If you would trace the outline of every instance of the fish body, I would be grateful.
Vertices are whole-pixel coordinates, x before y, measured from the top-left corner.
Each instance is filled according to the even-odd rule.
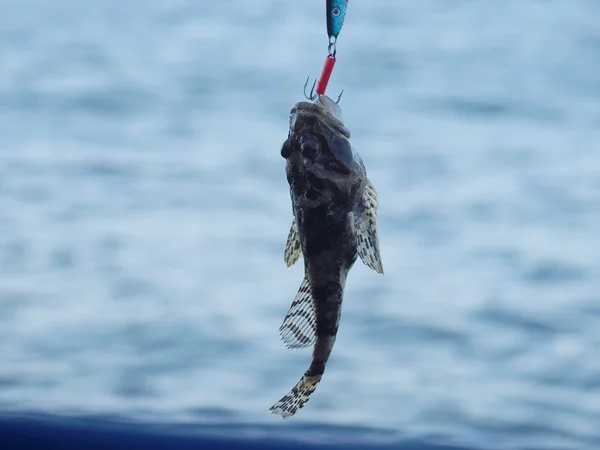
[[[289,185],[294,217],[287,242],[284,257],[287,265],[292,266],[302,254],[304,258],[305,278],[280,328],[280,334],[288,348],[300,348],[313,345],[313,358],[308,370],[290,392],[270,408],[271,413],[287,418],[295,414],[307,401],[321,379],[334,345],[339,325],[344,290],[347,276],[358,257],[376,272],[383,273],[378,243],[376,219],[378,205],[376,191],[368,179],[363,161],[349,142],[350,132],[344,125],[338,104],[323,94],[312,102],[299,102],[291,109],[289,135],[282,147],[281,154],[286,160],[286,175]]]
[[[348,0],[326,0],[326,9],[327,29],[328,35],[331,39],[331,37],[337,38],[343,26],[345,17],[347,10]]]

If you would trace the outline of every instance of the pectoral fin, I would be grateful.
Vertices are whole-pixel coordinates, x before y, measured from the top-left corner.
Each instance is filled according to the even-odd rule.
[[[358,253],[363,263],[378,273],[382,274],[384,273],[380,254],[377,230],[377,216],[378,204],[377,193],[374,187],[368,179],[367,181],[362,202],[355,211],[355,224],[357,232],[357,247]]]
[[[292,223],[288,236],[285,250],[284,255],[284,259],[288,267],[290,267],[297,262],[301,254],[301,245],[299,237],[297,225],[295,219]]]

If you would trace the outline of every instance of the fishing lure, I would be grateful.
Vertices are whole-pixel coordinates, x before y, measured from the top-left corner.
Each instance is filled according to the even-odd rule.
[[[345,17],[347,10],[348,0],[326,0],[327,31],[330,41],[337,38],[343,26]]]
[[[336,61],[336,45],[337,39],[342,29],[347,10],[348,0],[326,0],[326,15],[327,31],[329,39],[328,54],[325,60],[323,68],[319,79],[314,82],[309,95],[305,92],[310,78],[308,78],[304,87],[304,93],[306,98],[314,101],[318,95],[324,95]],[[339,95],[336,103],[340,101],[343,91]]]

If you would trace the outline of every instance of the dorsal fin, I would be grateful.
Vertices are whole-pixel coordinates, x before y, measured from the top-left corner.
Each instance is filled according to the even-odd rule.
[[[316,335],[316,316],[311,289],[311,285],[308,279],[304,278],[297,293],[279,330],[282,339],[288,348],[300,348],[307,347],[315,343]]]

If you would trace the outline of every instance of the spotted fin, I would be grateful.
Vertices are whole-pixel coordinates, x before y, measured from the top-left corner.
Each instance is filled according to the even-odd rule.
[[[377,193],[374,187],[369,180],[367,180],[362,203],[355,209],[355,224],[357,232],[357,247],[358,253],[363,263],[378,273],[382,274],[384,273],[380,254],[377,230],[377,218],[378,202]]]
[[[280,335],[287,348],[302,348],[310,346],[315,343],[316,335],[316,317],[311,290],[311,284],[306,277],[302,283],[296,296],[293,301],[283,322],[279,329]]]
[[[293,389],[270,408],[271,414],[280,416],[284,419],[290,418],[305,405],[316,388],[321,379],[322,375],[312,376],[308,376],[305,374],[300,381],[296,384]]]
[[[288,236],[285,250],[284,255],[284,259],[288,268],[297,262],[301,254],[301,245],[298,230],[295,219],[292,223]]]

